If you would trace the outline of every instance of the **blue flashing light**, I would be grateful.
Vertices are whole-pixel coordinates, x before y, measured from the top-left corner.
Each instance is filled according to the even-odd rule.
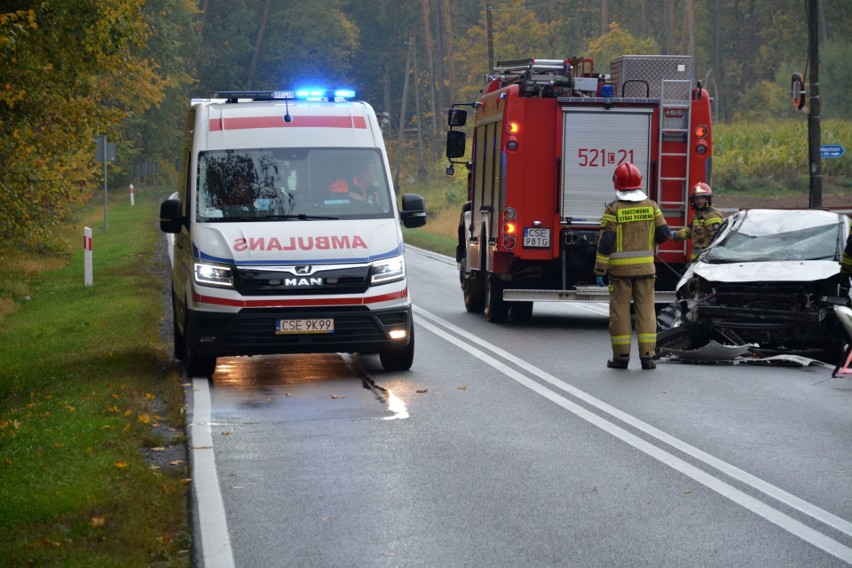
[[[321,101],[326,100],[330,101],[346,99],[350,99],[355,97],[355,91],[351,89],[344,89],[330,90],[318,88],[304,88],[296,90],[294,94],[296,99],[311,101]]]

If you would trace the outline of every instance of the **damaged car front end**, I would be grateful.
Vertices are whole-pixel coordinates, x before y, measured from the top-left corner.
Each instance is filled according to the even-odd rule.
[[[849,277],[840,273],[840,260],[849,230],[849,218],[842,214],[817,210],[784,210],[753,209],[740,211],[727,218],[713,242],[687,269],[677,285],[678,301],[660,313],[659,349],[698,349],[713,340],[727,345],[749,345],[752,352],[761,355],[784,353],[805,354],[828,361],[835,362],[850,339],[834,313],[834,306],[850,304]]]

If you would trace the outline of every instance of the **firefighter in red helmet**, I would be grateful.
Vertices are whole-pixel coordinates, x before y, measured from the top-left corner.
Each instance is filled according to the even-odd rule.
[[[691,225],[671,232],[671,238],[676,241],[692,240],[691,260],[695,260],[700,253],[708,246],[717,232],[723,221],[723,216],[717,209],[712,206],[712,190],[710,186],[702,181],[691,188],[689,195],[690,205],[695,211]]]
[[[656,368],[654,360],[656,348],[656,318],[654,292],[655,269],[654,256],[654,243],[661,244],[669,238],[670,230],[656,202],[648,198],[643,189],[642,174],[633,163],[623,163],[616,168],[613,177],[616,200],[606,205],[602,220],[594,270],[598,285],[605,286],[604,276],[609,276],[610,307],[610,332],[613,358],[606,363],[609,368],[624,369],[628,367],[631,345],[631,300],[634,304],[641,368],[648,370]]]

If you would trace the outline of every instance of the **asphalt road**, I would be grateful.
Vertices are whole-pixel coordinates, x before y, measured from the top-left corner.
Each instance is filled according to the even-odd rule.
[[[792,368],[742,365],[689,365],[661,362],[656,371],[641,371],[636,358],[627,372],[604,368],[610,350],[605,305],[537,304],[530,324],[497,326],[464,311],[453,259],[410,248],[407,255],[415,313],[417,352],[411,372],[383,372],[376,356],[314,355],[220,359],[213,381],[194,379],[190,411],[198,558],[208,566],[349,566],[428,567],[537,566],[840,566],[852,564],[852,378],[831,379],[831,367]]]

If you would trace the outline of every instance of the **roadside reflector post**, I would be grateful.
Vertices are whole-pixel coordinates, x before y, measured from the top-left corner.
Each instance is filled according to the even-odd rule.
[[[134,198],[135,194],[135,190],[133,184],[129,184],[130,201],[130,205],[133,206],[135,205]]]
[[[84,283],[86,287],[91,287],[93,283],[92,244],[93,246],[92,235],[92,229],[88,227],[84,227]]]

